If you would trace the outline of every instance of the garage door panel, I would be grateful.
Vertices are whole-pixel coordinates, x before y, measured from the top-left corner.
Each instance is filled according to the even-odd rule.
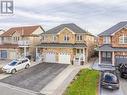
[[[59,63],[68,64],[70,64],[70,55],[69,54],[61,53],[59,55]]]
[[[54,53],[47,53],[45,56],[45,62],[56,63],[56,54]]]
[[[115,59],[115,61],[117,65],[123,63],[127,63],[127,56],[116,56]]]

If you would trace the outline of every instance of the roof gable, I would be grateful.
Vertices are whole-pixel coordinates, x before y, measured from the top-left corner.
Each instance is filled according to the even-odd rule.
[[[125,28],[127,25],[127,21],[122,21],[124,22],[119,22],[119,23],[106,30],[98,35],[99,36],[110,36],[117,32],[123,28]]]
[[[63,30],[67,30],[73,34],[75,34],[75,32],[74,32],[70,29],[66,27],[65,28],[61,30],[61,31],[57,33],[58,35],[63,32],[65,31]]]
[[[75,33],[85,33],[87,32],[75,24],[71,23],[67,24],[62,24],[51,29],[45,32],[45,34],[57,34],[58,33],[65,28],[65,27],[69,29]]]
[[[27,36],[34,35],[32,33],[37,29],[40,27],[41,27],[42,31],[44,31],[40,25],[36,25],[38,26],[29,26],[19,27],[15,27],[11,28],[2,34],[0,35],[3,36],[7,37],[6,36],[8,37],[11,36],[16,32],[17,32],[22,36]]]

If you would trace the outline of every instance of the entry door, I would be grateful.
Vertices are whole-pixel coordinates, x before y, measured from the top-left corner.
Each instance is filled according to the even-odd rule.
[[[75,61],[78,65],[79,63],[80,65],[81,61],[85,61],[84,57],[85,53],[84,55],[83,52],[84,54],[83,49],[76,49],[76,54]]]
[[[70,55],[66,53],[60,53],[59,56],[59,63],[67,64],[71,64],[70,57]]]

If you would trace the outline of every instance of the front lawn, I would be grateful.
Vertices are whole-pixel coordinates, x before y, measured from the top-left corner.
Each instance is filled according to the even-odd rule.
[[[69,85],[64,94],[65,95],[97,95],[98,85],[99,75],[99,71],[87,69],[84,69],[80,71],[76,76],[73,82]]]

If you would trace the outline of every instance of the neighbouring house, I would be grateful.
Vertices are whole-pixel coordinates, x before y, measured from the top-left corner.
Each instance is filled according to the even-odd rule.
[[[114,66],[122,63],[126,63],[127,61],[127,21],[122,21],[124,22],[119,22],[119,23],[115,25],[103,32],[98,35],[98,40],[99,48],[98,52],[99,50],[99,64],[102,65],[107,65]]]
[[[38,44],[40,40],[40,36],[39,35],[44,32],[43,28],[39,25],[35,26],[29,26],[17,27],[13,27],[9,29],[0,35],[1,40],[0,49],[0,59],[13,59],[25,56],[32,55],[33,55],[33,58],[35,54],[35,50],[36,50],[34,46]]]
[[[76,25],[72,23],[68,23],[70,24],[62,24],[45,32],[44,31],[41,35],[41,42],[38,46],[37,44],[37,53],[39,53],[43,55],[43,61],[45,62],[56,63],[71,64],[71,62],[74,62],[76,64],[81,64],[79,63],[84,62],[86,63],[93,53],[94,45],[94,36],[90,33],[82,29]]]
[[[0,29],[0,35],[4,33],[5,31],[6,30]],[[0,45],[2,42],[2,38],[0,36]]]

